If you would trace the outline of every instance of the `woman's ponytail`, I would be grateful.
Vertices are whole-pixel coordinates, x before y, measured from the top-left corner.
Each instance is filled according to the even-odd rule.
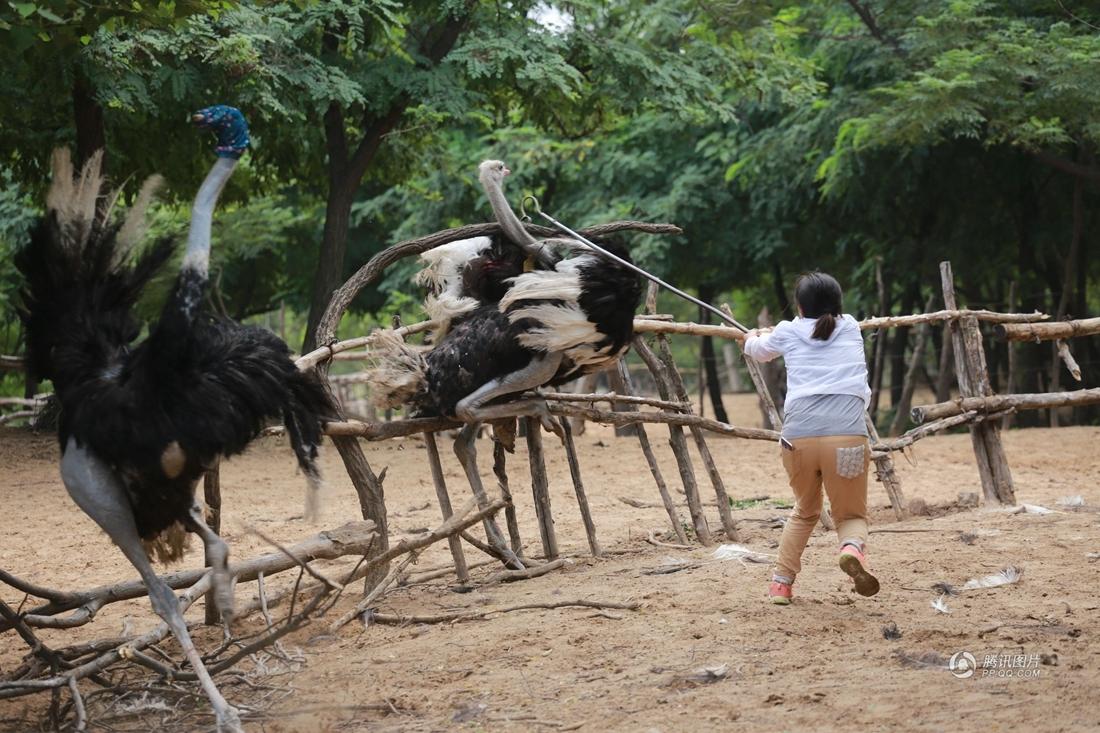
[[[838,319],[843,311],[842,298],[842,291],[838,282],[828,274],[816,271],[802,275],[798,280],[795,289],[795,298],[803,317],[817,320],[811,338],[818,340],[828,340],[835,331]]]
[[[829,312],[818,317],[812,335],[812,339],[823,340],[829,340],[836,327],[836,317]]]

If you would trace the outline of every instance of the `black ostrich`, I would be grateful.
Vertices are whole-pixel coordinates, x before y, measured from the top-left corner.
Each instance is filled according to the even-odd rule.
[[[376,333],[373,348],[376,365],[371,377],[377,402],[387,406],[410,405],[417,415],[457,417],[467,423],[455,443],[455,451],[477,496],[484,494],[476,463],[476,439],[481,422],[522,414],[539,417],[545,428],[558,432],[543,400],[503,401],[531,389],[561,384],[607,367],[626,352],[633,334],[633,317],[642,293],[638,275],[617,263],[600,258],[578,242],[556,239],[537,242],[521,225],[504,198],[501,187],[508,170],[500,161],[486,161],[480,165],[481,180],[504,233],[504,239],[479,238],[447,244],[423,255],[429,266],[418,278],[434,290],[427,304],[429,316],[443,324],[432,347],[424,352],[408,346],[392,332]],[[498,529],[487,521],[489,540],[514,563]],[[629,261],[628,251],[617,243],[604,240],[600,245]],[[562,259],[553,248],[565,244],[574,256]]]
[[[102,184],[97,155],[75,179],[67,153],[56,154],[47,214],[38,223],[16,263],[26,280],[23,295],[29,369],[35,377],[53,381],[61,409],[59,432],[62,480],[72,498],[115,542],[144,579],[153,608],[171,628],[213,706],[219,729],[241,730],[237,713],[219,693],[193,644],[174,592],[155,574],[150,556],[166,561],[180,559],[187,531],[198,533],[213,560],[213,582],[220,610],[228,617],[233,605],[227,546],[204,522],[203,511],[193,495],[198,479],[219,457],[239,454],[272,418],[284,421],[299,464],[312,484],[307,496],[313,498],[319,476],[316,460],[325,420],[336,414],[324,385],[296,369],[287,345],[267,331],[208,316],[202,306],[208,275],[212,214],[218,197],[248,143],[247,128],[238,110],[216,105],[195,115],[193,121],[218,133],[218,157],[195,198],[186,252],[173,290],[148,338],[134,346],[140,327],[131,311],[143,288],[172,255],[173,243],[162,240],[129,265],[129,249],[137,238],[135,211],[125,225],[112,225],[97,203]]]

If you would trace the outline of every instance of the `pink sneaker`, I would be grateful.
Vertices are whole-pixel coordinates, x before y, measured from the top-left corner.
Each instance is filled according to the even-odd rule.
[[[841,548],[839,556],[839,565],[842,570],[853,579],[857,593],[868,597],[877,594],[880,588],[879,582],[869,570],[864,553],[849,543]]]
[[[769,597],[773,604],[780,605],[790,605],[792,598],[792,584],[777,581],[773,581],[770,585],[768,593]]]

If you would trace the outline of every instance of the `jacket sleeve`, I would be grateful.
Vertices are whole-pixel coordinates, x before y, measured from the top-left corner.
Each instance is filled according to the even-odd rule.
[[[745,354],[757,361],[764,362],[770,361],[783,354],[784,328],[785,322],[781,322],[773,331],[767,334],[746,339],[743,349]]]

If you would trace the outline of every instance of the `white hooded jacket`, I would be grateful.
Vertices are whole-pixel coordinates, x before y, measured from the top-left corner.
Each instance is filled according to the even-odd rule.
[[[827,340],[812,339],[812,334],[818,319],[797,318],[792,321],[782,321],[768,334],[748,338],[743,346],[745,354],[758,361],[769,361],[783,355],[786,364],[788,389],[786,399],[788,403],[800,398],[822,395],[849,395],[861,398],[865,406],[869,405],[871,393],[868,383],[864,344],[858,322],[850,315],[844,314],[837,321],[836,328]]]

